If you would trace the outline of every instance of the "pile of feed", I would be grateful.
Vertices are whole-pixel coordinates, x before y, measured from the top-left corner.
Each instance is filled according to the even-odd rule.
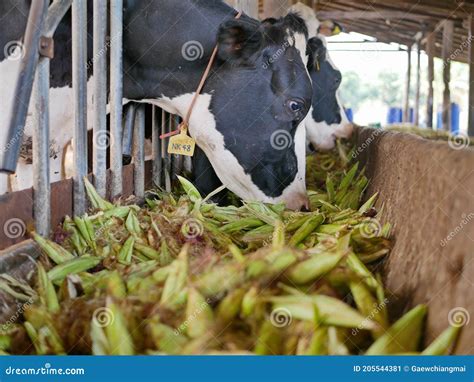
[[[422,128],[417,126],[411,125],[388,125],[385,129],[389,131],[412,134],[429,140],[451,142],[458,142],[457,145],[465,147],[474,146],[474,140],[472,140],[466,135],[462,134],[458,135],[454,135],[447,131],[441,130],[435,130],[427,128]]]
[[[390,252],[390,225],[380,225],[380,213],[374,207],[377,195],[361,203],[368,181],[357,165],[349,165],[350,148],[340,143],[336,150],[309,158],[308,186],[310,190],[311,212],[292,212],[279,205],[246,202],[239,206],[220,207],[202,198],[192,184],[181,178],[182,194],[150,193],[145,206],[122,203],[112,204],[100,198],[88,182],[87,191],[93,208],[87,216],[66,219],[50,241],[33,234],[45,254],[38,264],[38,274],[34,287],[2,274],[0,281],[0,290],[12,294],[22,305],[22,317],[18,323],[5,326],[0,338],[0,350],[6,354],[285,354],[321,355],[326,354],[405,354],[418,352],[424,328],[426,306],[417,306],[394,322],[387,316],[388,301],[380,277],[369,270]],[[422,353],[445,354],[450,350],[459,333],[459,328],[450,327]]]

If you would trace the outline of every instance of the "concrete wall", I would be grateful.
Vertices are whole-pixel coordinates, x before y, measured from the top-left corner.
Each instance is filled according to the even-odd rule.
[[[381,265],[386,285],[393,295],[390,305],[392,312],[397,315],[417,304],[427,304],[429,308],[427,337],[424,342],[429,343],[449,325],[449,316],[471,322],[464,327],[456,353],[461,354],[474,354],[474,149],[455,150],[446,143],[428,141],[411,135],[396,133],[380,132],[370,129],[358,131],[357,141],[360,152],[358,158],[366,167],[371,182],[367,195],[380,192],[379,207],[383,203],[385,207],[384,220],[393,223],[394,247],[388,259]]]

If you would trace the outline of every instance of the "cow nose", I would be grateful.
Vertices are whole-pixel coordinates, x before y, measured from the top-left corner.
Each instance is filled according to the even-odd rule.
[[[299,211],[303,210],[304,211],[309,211],[309,199],[306,193],[296,193],[288,196],[285,201],[286,203],[287,208],[292,210]]]

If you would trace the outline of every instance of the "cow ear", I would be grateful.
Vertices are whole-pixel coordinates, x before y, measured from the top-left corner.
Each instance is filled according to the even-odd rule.
[[[260,24],[241,20],[231,20],[220,25],[217,38],[218,42],[218,57],[222,60],[234,64],[239,62],[244,63],[255,53],[260,50],[263,40],[263,35],[260,29]]]
[[[318,67],[320,63],[326,56],[327,50],[321,38],[316,37],[312,38],[308,41],[307,48],[307,54],[309,57],[309,65],[314,65],[312,66]]]

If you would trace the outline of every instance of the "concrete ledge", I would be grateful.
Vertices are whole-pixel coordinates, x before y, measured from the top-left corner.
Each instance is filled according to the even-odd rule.
[[[421,303],[429,305],[428,328],[425,343],[429,343],[449,325],[449,316],[455,313],[453,309],[458,308],[457,318],[470,319],[470,323],[464,327],[456,354],[474,354],[474,149],[453,150],[447,143],[429,141],[410,134],[387,132],[360,128],[356,134],[356,141],[359,148],[357,158],[366,167],[368,176],[371,180],[367,196],[379,191],[381,200],[384,204],[384,220],[393,223],[394,247],[388,259],[382,265],[386,286],[395,297],[389,307],[395,315],[399,315],[408,308]]]

